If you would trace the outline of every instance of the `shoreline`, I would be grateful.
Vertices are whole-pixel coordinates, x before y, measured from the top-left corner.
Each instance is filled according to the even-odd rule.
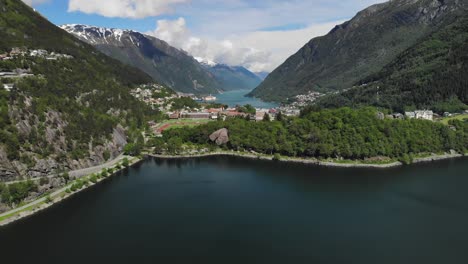
[[[283,157],[277,162],[286,162],[307,164],[327,167],[348,168],[373,168],[384,169],[404,166],[403,163],[398,161],[380,164],[374,163],[361,163],[349,160],[348,163],[344,163],[328,161],[323,161],[313,158],[302,158]],[[149,154],[148,156],[163,159],[178,159],[195,158],[219,156],[229,156],[271,161],[274,161],[274,155],[258,154],[259,155],[254,154],[230,151],[222,151],[220,152],[214,152],[199,154],[170,155]],[[428,156],[428,157],[415,158],[411,164],[437,161],[449,159],[460,158],[468,155],[458,154],[448,154]]]
[[[1,214],[0,219],[5,218],[2,220],[0,220],[0,228],[1,228],[21,220],[25,219],[50,208],[55,205],[59,204],[64,201],[84,191],[86,191],[102,182],[107,180],[111,178],[126,169],[130,168],[144,160],[144,158],[138,158],[134,157],[129,163],[129,167],[123,167],[120,169],[115,168],[115,164],[109,167],[116,169],[114,172],[105,178],[99,178],[96,183],[89,182],[87,186],[73,192],[67,193],[66,191],[72,186],[75,181],[69,183],[60,189],[45,197],[40,198],[25,205],[19,208],[16,208]],[[51,202],[47,202],[47,197],[49,197],[53,200]],[[79,179],[91,176],[93,174],[82,177],[79,177]]]
[[[99,178],[96,183],[89,182],[89,185],[70,193],[66,192],[72,185],[75,181],[68,184],[60,189],[45,197],[40,198],[21,207],[0,214],[0,228],[32,216],[62,202],[111,178],[120,172],[137,164],[149,157],[164,159],[183,159],[207,157],[220,156],[228,156],[270,161],[274,161],[274,155],[256,154],[228,151],[220,151],[200,154],[168,155],[147,154],[142,158],[133,158],[130,162],[128,167],[122,167],[120,170],[115,168],[115,165],[110,167],[116,170],[106,178]],[[385,169],[403,166],[403,162],[393,162],[385,164],[359,163],[355,161],[346,161],[351,163],[343,163],[327,161],[322,161],[315,159],[281,157],[277,162],[286,162],[307,164],[327,167],[348,168],[370,168]],[[411,164],[437,161],[464,157],[468,154],[444,154],[442,155],[434,155],[426,157],[415,158]],[[50,202],[46,201],[49,196],[53,200]]]

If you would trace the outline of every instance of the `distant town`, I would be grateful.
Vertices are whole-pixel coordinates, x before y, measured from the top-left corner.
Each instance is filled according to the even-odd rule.
[[[168,89],[161,85],[155,84],[143,85],[131,91],[133,96],[149,105],[154,109],[157,109],[166,114],[169,120],[198,120],[203,123],[212,120],[223,120],[236,117],[245,118],[255,122],[276,120],[279,113],[289,117],[299,116],[302,108],[311,104],[324,95],[324,94],[316,92],[311,92],[305,95],[299,95],[294,98],[294,102],[274,108],[254,108],[249,111],[245,111],[242,106],[233,107],[229,107],[216,103],[217,98],[211,95],[203,97],[197,96],[193,94],[168,92]],[[433,121],[442,117],[430,110],[416,110],[403,113],[398,113],[386,114],[379,112],[377,118],[382,120],[385,119],[420,119]],[[175,100],[186,98],[197,102],[196,107],[183,107],[179,109],[174,109]],[[150,122],[150,125],[158,136],[166,129],[170,127],[169,125],[162,126],[154,122]],[[455,114],[445,113],[443,117],[448,117],[452,116]],[[176,121],[172,124],[179,124]]]

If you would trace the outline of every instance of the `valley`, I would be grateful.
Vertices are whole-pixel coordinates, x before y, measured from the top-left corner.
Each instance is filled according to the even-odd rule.
[[[468,147],[468,0],[414,0],[317,2],[311,1],[227,1],[214,6],[208,1],[103,1],[63,0],[36,1],[0,0],[0,238],[3,259],[7,262],[64,262],[88,262],[251,263],[466,263],[464,220]],[[30,244],[29,254],[20,254]]]

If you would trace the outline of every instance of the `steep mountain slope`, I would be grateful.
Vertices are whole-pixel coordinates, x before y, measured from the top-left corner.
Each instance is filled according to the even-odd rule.
[[[213,75],[203,67],[200,63],[183,51],[172,47],[165,42],[156,38],[133,31],[128,30],[112,29],[103,28],[81,25],[64,25],[60,27],[80,39],[94,46],[105,54],[142,70],[154,78],[153,79],[166,85],[177,91],[182,92],[202,94],[216,93],[223,88]]]
[[[453,21],[461,13],[466,12],[467,0],[392,0],[385,3],[372,6],[360,12],[351,20],[341,25],[337,26],[327,35],[313,39],[272,73],[265,80],[251,95],[268,100],[276,100],[280,101],[292,96],[305,93],[312,90],[323,92],[346,89],[351,87],[360,80],[379,71],[398,56],[402,52],[410,47],[442,26]]]
[[[224,91],[231,90],[252,90],[260,84],[262,80],[258,76],[247,69],[241,66],[231,66],[220,64],[212,66],[206,65],[205,66],[216,78],[220,83]]]
[[[0,0],[0,54],[9,53],[12,59],[0,61],[0,71],[10,71],[18,68],[30,73],[27,77],[1,78],[1,83],[14,83],[15,88],[9,91],[0,86],[0,181],[28,177],[43,176],[55,171],[74,169],[96,164],[120,154],[124,145],[133,138],[131,134],[133,128],[141,127],[145,122],[146,118],[158,114],[130,95],[130,89],[140,84],[152,82],[151,77],[137,69],[123,64],[106,56],[91,46],[77,39],[51,23],[20,0]],[[61,55],[56,57],[36,56],[30,55],[32,50],[43,49],[48,54]]]
[[[266,79],[269,74],[269,72],[255,72],[255,73],[262,81]]]
[[[379,72],[362,80],[357,87],[343,93],[324,98],[320,103],[324,106],[329,107],[369,105],[379,106],[402,111],[406,108],[430,108],[441,113],[446,111],[453,112],[465,109],[468,102],[468,14],[443,27],[404,52]]]

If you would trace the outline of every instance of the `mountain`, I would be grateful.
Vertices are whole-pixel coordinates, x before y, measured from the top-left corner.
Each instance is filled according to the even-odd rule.
[[[262,81],[265,80],[270,73],[268,72],[255,72],[255,73]]]
[[[222,64],[210,65],[205,64],[205,66],[215,77],[218,80],[225,91],[232,90],[251,90],[258,86],[261,83],[262,79],[244,67],[240,66],[230,66]]]
[[[458,18],[453,22],[439,29],[401,54],[379,72],[361,80],[356,87],[342,93],[323,98],[319,103],[323,106],[330,107],[372,105],[402,111],[416,108],[423,109],[428,108],[440,113],[449,112],[456,112],[467,109],[468,99],[468,14]]]
[[[350,88],[359,81],[382,70],[385,66],[393,61],[403,52],[442,27],[452,22],[461,14],[465,13],[468,5],[466,0],[392,0],[385,3],[374,5],[360,12],[351,20],[335,27],[327,35],[313,39],[284,63],[272,72],[260,86],[249,95],[268,100],[283,101],[290,97],[312,91],[326,92],[337,91]]]
[[[212,74],[196,60],[185,52],[171,46],[167,43],[159,39],[137,32],[129,30],[113,29],[81,25],[64,25],[60,27],[81,40],[94,46],[103,53],[120,61],[138,68],[150,75],[155,80],[177,91],[181,92],[201,94],[214,94],[223,89],[213,74]]]
[[[42,176],[55,172],[92,166],[119,155],[126,144],[140,138],[137,130],[143,126],[149,118],[156,119],[159,114],[134,98],[129,92],[138,85],[152,82],[152,78],[145,73],[106,56],[87,43],[81,41],[51,23],[34,10],[19,0],[0,0],[0,54],[7,54],[12,58],[7,60],[0,59],[0,72],[17,72],[25,74],[13,79],[4,77],[0,78],[0,153],[0,181]],[[3,89],[3,83],[13,83],[14,89],[9,90]]]

